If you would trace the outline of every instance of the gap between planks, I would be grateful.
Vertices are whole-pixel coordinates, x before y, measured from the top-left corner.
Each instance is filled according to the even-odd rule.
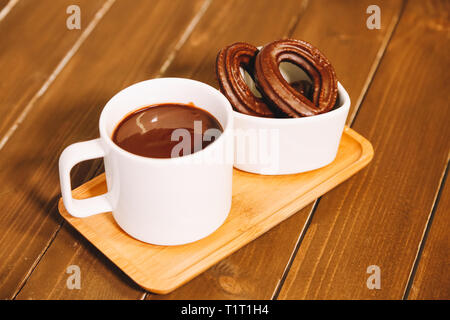
[[[281,277],[276,286],[271,298],[271,300],[277,300],[282,287],[284,284],[288,273],[290,269],[298,251],[301,243],[309,227],[312,220],[313,215],[319,203],[321,198],[317,198],[313,203],[313,207],[312,207],[304,225],[300,233],[293,250],[289,258]]]
[[[369,71],[368,76],[362,88],[362,90],[355,104],[355,108],[349,116],[349,126],[351,127],[356,117],[362,103],[374,78],[374,76],[386,51],[387,47],[391,40],[400,19],[403,13],[405,6],[405,0],[403,0],[398,15],[395,16],[388,27],[387,34],[383,40],[378,51],[373,63]]]
[[[96,14],[94,18],[71,49],[68,52],[55,69],[41,88],[29,102],[11,128],[7,132],[0,142],[0,151],[9,139],[19,126],[23,122],[27,115],[32,109],[37,100],[43,95],[75,54],[97,25],[117,0],[108,0]],[[181,48],[189,38],[197,25],[209,7],[213,0],[204,0],[203,4],[187,26],[174,47],[161,67],[156,77],[160,77],[172,63]],[[52,236],[44,247],[44,249],[26,275],[11,299],[14,300],[26,284],[27,281],[57,236],[64,224],[63,220]],[[145,290],[139,299],[144,300],[148,294]],[[97,174],[101,166],[98,167],[94,175]],[[8,5],[12,2],[17,2],[20,0],[12,0]],[[88,180],[90,177],[86,177]]]
[[[302,9],[298,12],[301,12],[291,21],[293,21],[291,25],[291,26],[288,27],[288,30],[284,37],[285,38],[290,38],[296,29],[299,23],[309,4],[309,0],[303,0],[300,7]]]
[[[174,48],[170,53],[168,57],[162,65],[156,76],[157,79],[162,76],[170,66],[181,48],[189,38],[195,28],[209,7],[213,0],[204,0],[204,2],[199,10],[192,19],[184,31],[174,47]]]
[[[20,0],[10,0],[6,6],[0,11],[0,22],[5,18],[12,9],[19,1]]]
[[[399,12],[392,20],[388,27],[386,35],[381,44],[367,77],[357,101],[356,101],[354,110],[349,116],[348,126],[351,127],[356,118],[361,105],[368,91],[386,51],[388,45],[394,34],[405,8],[405,0],[403,0]],[[283,273],[274,290],[271,300],[276,300],[286,279],[298,251],[314,215],[321,197],[314,201],[304,226],[299,234],[296,244],[290,257],[287,263]]]
[[[29,278],[32,274],[51,245],[59,232],[64,223],[64,220],[57,228],[55,232],[53,234],[49,239],[41,253],[36,259],[21,282],[17,287],[16,291],[13,294],[11,300],[15,300],[17,296],[26,284]],[[57,204],[55,204],[51,210],[57,210]]]
[[[420,260],[432,225],[434,216],[436,211],[447,179],[449,162],[447,158],[447,162],[442,173],[436,192],[427,221],[425,225],[421,240],[418,246],[416,256],[412,264],[409,276],[407,281],[402,299],[407,300],[411,289]]]
[[[116,0],[107,0],[104,4],[97,12],[93,19],[82,33],[73,46],[69,50],[50,75],[42,86],[26,105],[13,124],[8,130],[4,136],[0,141],[0,152],[11,137],[33,108],[37,100],[43,96],[51,85],[76,53],[84,42],[89,36],[101,20],[109,10]],[[11,0],[16,2],[19,0]]]
[[[11,137],[33,108],[37,100],[45,94],[48,89],[65,67],[104,16],[109,10],[116,0],[107,0],[100,10],[96,14],[94,18],[75,43],[60,62],[46,81],[25,107],[11,127],[8,130],[0,141],[0,152]],[[204,0],[204,3],[185,30],[182,34],[179,40],[160,69],[156,77],[160,77],[167,69],[175,59],[176,55],[192,33],[198,23],[201,19],[213,0]],[[11,9],[19,0],[11,0],[5,8],[0,13],[0,21]]]
[[[61,223],[59,224],[47,243],[44,247],[41,253],[36,259],[26,275],[25,276],[22,281],[18,286],[17,289],[12,296],[11,300],[15,300],[25,286],[27,284],[28,280],[42,259],[64,225],[66,221],[63,219]],[[100,174],[102,167],[103,166],[99,166],[99,167],[95,169],[93,174],[94,176]],[[58,210],[58,204],[56,203],[49,211]]]
[[[5,146],[9,139],[14,133],[32,109],[39,98],[43,96],[48,89],[79,49],[95,28],[112,6],[116,0],[107,0],[101,8],[97,12],[93,19],[82,33],[73,46],[69,50],[39,90],[32,98],[7,132],[0,142],[0,152],[4,146]],[[16,298],[39,263],[47,251],[59,232],[64,222],[62,222],[55,231],[30,269],[12,296],[12,301]],[[0,21],[10,10],[19,0],[11,0],[5,8],[0,13]],[[3,12],[9,7],[9,10],[2,16]]]

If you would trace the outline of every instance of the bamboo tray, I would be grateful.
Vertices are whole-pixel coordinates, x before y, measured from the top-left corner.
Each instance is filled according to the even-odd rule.
[[[233,190],[232,207],[228,217],[224,224],[210,236],[193,243],[177,246],[160,246],[148,244],[135,239],[126,234],[114,221],[111,213],[105,213],[85,218],[76,218],[67,213],[61,198],[59,202],[59,211],[68,222],[141,287],[154,293],[167,294],[193,278],[286,219],[366,166],[373,158],[373,149],[370,142],[350,128],[345,127],[336,159],[326,167],[305,173],[280,176],[265,176],[247,173],[235,169],[233,173]],[[105,177],[104,173],[72,191],[74,198],[81,199],[98,195],[106,192]]]

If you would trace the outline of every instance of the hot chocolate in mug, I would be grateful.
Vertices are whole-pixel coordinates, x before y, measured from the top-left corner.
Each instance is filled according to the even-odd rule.
[[[179,78],[160,78],[137,83],[119,92],[106,105],[101,114],[99,122],[100,138],[70,145],[62,153],[59,162],[59,170],[63,202],[68,212],[73,216],[81,218],[110,211],[118,225],[132,237],[145,242],[158,245],[179,245],[195,241],[205,237],[215,231],[226,219],[231,207],[232,188],[233,144],[233,114],[231,105],[225,97],[215,88],[197,81]],[[218,120],[223,129],[222,134],[212,143],[205,148],[189,155],[173,158],[148,158],[125,151],[112,141],[113,132],[122,119],[132,112],[146,106],[165,103],[173,103],[192,104],[207,111]],[[108,190],[106,194],[82,200],[73,199],[71,191],[70,171],[78,162],[103,157]]]

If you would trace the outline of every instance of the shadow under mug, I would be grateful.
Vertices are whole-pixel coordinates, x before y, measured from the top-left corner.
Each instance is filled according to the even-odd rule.
[[[137,83],[119,92],[106,105],[101,114],[99,122],[100,138],[70,145],[62,153],[59,160],[59,169],[61,188],[64,205],[71,215],[81,218],[104,212],[112,212],[114,219],[123,230],[136,239],[156,245],[179,245],[195,241],[205,237],[213,232],[225,221],[231,208],[232,188],[233,115],[230,103],[219,91],[208,85],[194,80],[178,78],[160,78]],[[117,124],[128,114],[142,107],[161,103],[191,103],[211,113],[220,123],[224,130],[218,139],[203,150],[178,158],[159,159],[142,157],[123,150],[112,141],[111,136]],[[103,195],[81,200],[73,199],[71,192],[70,170],[79,162],[104,157],[105,170],[108,192]],[[227,150],[231,150],[231,160],[227,161]],[[206,163],[205,159],[217,159]],[[220,160],[216,155],[222,155]]]

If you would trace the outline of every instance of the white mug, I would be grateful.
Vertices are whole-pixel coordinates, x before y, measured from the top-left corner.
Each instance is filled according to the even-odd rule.
[[[123,230],[136,239],[156,245],[177,245],[196,241],[214,232],[226,219],[231,207],[232,187],[232,161],[211,161],[206,163],[202,159],[214,158],[214,154],[221,154],[233,148],[233,115],[230,103],[218,90],[206,84],[193,80],[177,78],[161,78],[141,82],[124,89],[113,97],[106,105],[101,114],[99,122],[100,138],[70,145],[62,153],[59,162],[59,170],[63,202],[70,215],[81,218],[104,212],[112,212],[114,219]],[[162,159],[142,157],[128,152],[116,145],[111,138],[113,131],[119,122],[128,114],[142,107],[162,103],[191,103],[211,113],[222,125],[223,131],[219,138],[203,150],[182,157]],[[76,164],[82,161],[104,157],[105,170],[108,192],[103,195],[81,200],[73,199],[71,193],[70,170]]]

